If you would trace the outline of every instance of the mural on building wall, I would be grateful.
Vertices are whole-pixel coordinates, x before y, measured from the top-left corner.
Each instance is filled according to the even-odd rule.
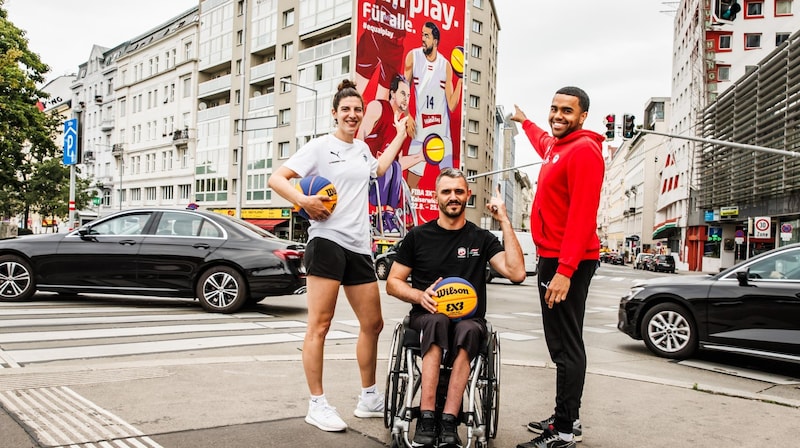
[[[394,121],[408,115],[409,136],[392,168],[377,182],[370,199],[376,233],[403,235],[403,230],[418,222],[426,222],[438,216],[435,194],[435,179],[442,168],[460,166],[462,90],[464,66],[465,16],[466,2],[410,0],[358,0],[356,14],[356,83],[367,105],[359,137],[366,141],[377,157],[395,136]]]

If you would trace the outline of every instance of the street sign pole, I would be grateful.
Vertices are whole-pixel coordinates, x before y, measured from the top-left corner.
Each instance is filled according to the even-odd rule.
[[[72,231],[79,226],[79,218],[75,207],[76,189],[76,165],[78,161],[78,118],[73,118],[64,122],[64,132],[63,163],[70,167],[69,207],[68,216],[68,231]]]

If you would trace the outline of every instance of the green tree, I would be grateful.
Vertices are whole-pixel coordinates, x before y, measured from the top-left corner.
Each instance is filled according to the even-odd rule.
[[[27,215],[30,197],[37,191],[30,186],[37,172],[36,165],[50,159],[60,160],[62,150],[53,142],[62,121],[60,116],[43,113],[38,106],[39,99],[50,96],[36,86],[42,84],[49,67],[41,61],[38,55],[29,49],[25,33],[8,20],[7,12],[3,7],[5,0],[0,0],[0,216],[9,217],[25,212],[25,226],[27,226]]]
[[[35,166],[28,186],[29,190],[26,194],[26,203],[43,218],[50,219],[68,217],[69,189],[69,169],[63,166],[60,159],[48,159]],[[90,180],[76,176],[76,205],[78,209],[84,208],[92,200],[89,192]]]

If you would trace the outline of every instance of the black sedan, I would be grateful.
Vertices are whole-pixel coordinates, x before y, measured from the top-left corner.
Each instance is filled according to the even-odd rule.
[[[380,280],[386,280],[391,269],[391,267],[396,257],[397,251],[402,244],[402,240],[400,240],[387,249],[385,253],[378,254],[375,258],[374,264],[376,275]]]
[[[30,299],[35,292],[120,294],[196,298],[207,311],[229,313],[235,312],[247,303],[255,303],[267,297],[305,292],[305,273],[302,263],[304,245],[281,239],[245,221],[212,212],[154,208],[121,211],[94,221],[70,233],[32,235],[0,240],[0,301],[22,301]]]
[[[663,278],[632,287],[630,294],[621,299],[618,317],[618,329],[635,339],[644,341],[647,347],[657,355],[668,358],[682,359],[691,357],[697,349],[714,350],[800,363],[800,244],[792,244],[767,252],[714,275]]]

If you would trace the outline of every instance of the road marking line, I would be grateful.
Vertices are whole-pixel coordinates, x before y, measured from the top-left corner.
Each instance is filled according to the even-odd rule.
[[[147,354],[208,349],[237,346],[271,344],[285,342],[296,342],[304,340],[301,332],[299,336],[289,333],[275,334],[249,335],[183,339],[129,343],[77,346],[42,349],[12,350],[8,351],[20,364],[58,360],[64,360]],[[345,338],[341,335],[336,336],[340,339]],[[331,339],[330,332],[327,339]]]
[[[515,312],[517,313],[513,313],[513,314],[521,316],[532,317],[541,317],[542,315],[541,313],[523,312]]]
[[[15,319],[5,320],[0,320],[5,328],[16,327],[62,326],[71,325],[97,324],[112,323],[122,323],[178,321],[183,322],[189,320],[219,320],[234,319],[229,315],[206,313],[197,313],[195,314],[170,314],[122,316],[100,316],[80,318]]]
[[[20,366],[14,359],[13,357],[4,351],[0,347],[0,368],[3,368],[3,364],[7,365],[10,368],[19,368]]]
[[[264,327],[256,323],[243,323],[200,324],[196,325],[178,325],[142,327],[108,328],[101,329],[75,330],[11,333],[0,334],[0,343],[15,343],[39,341],[55,341],[117,337],[123,337],[172,334],[221,331],[260,330]]]
[[[257,322],[256,324],[262,327],[271,329],[292,328],[303,328],[307,326],[307,323],[305,322],[294,320],[287,321],[267,321]]]
[[[496,319],[500,320],[505,319],[513,319],[516,317],[506,314],[486,314],[486,318]]]
[[[518,341],[525,341],[539,339],[537,336],[534,336],[516,333],[508,332],[502,332],[497,335],[503,340]]]

